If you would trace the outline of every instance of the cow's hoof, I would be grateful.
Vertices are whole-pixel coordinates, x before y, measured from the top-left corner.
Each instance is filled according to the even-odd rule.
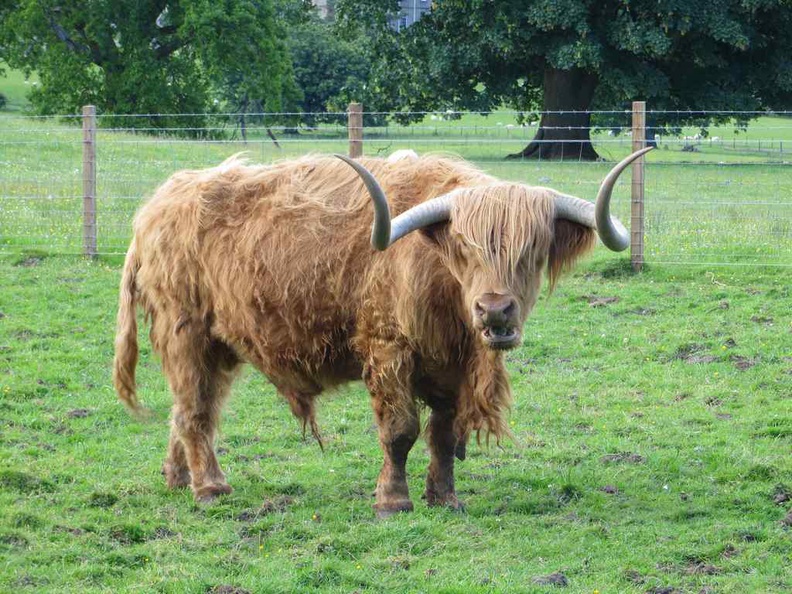
[[[197,503],[210,503],[215,500],[219,496],[232,493],[233,489],[230,485],[222,483],[205,485],[197,489],[194,489],[194,496]]]
[[[427,501],[427,505],[431,507],[444,507],[454,511],[462,513],[465,512],[465,507],[464,503],[458,500],[455,494],[451,494],[446,496],[438,496],[435,494],[427,492],[425,496]]]
[[[409,512],[413,511],[413,503],[408,499],[406,500],[401,500],[393,502],[382,503],[378,503],[373,506],[376,514],[377,519],[386,519],[398,513]]]
[[[186,487],[191,484],[191,477],[188,467],[183,467],[179,468],[172,465],[168,462],[165,462],[161,471],[166,480],[167,487],[170,489],[174,489]]]

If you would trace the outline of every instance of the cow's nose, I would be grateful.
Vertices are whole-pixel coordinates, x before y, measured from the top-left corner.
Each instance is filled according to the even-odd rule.
[[[476,316],[480,318],[483,323],[488,326],[500,326],[507,325],[511,320],[516,311],[517,304],[515,299],[507,295],[491,294],[485,294],[476,299],[474,306]]]

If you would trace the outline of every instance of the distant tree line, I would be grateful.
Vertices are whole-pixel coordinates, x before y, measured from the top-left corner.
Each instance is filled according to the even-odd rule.
[[[366,84],[369,66],[361,46],[334,34],[332,24],[321,20],[309,2],[287,0],[0,0],[0,55],[9,67],[36,74],[40,80],[28,96],[36,114],[66,114],[79,112],[82,105],[93,103],[111,124],[113,114],[166,114],[160,117],[118,120],[126,126],[166,128],[187,125],[168,114],[237,114],[244,126],[246,114],[261,112],[305,113],[304,122],[314,123],[321,112],[343,108]],[[201,122],[192,117],[189,126],[195,134],[200,134]],[[293,116],[288,120],[296,124],[301,120]]]
[[[434,0],[431,12],[407,30],[397,33],[386,24],[398,3],[394,0],[337,0],[336,11],[342,31],[366,31],[371,61],[369,87],[376,90],[379,110],[404,112],[404,120],[412,119],[410,112],[452,109],[487,112],[503,105],[524,112],[543,112],[535,140],[513,157],[526,158],[598,158],[589,138],[592,110],[625,110],[633,100],[646,100],[652,110],[681,111],[687,114],[658,114],[648,123],[656,130],[688,124],[704,126],[733,116],[714,117],[702,111],[728,110],[733,111],[786,110],[792,108],[792,1],[781,0]],[[595,123],[605,126],[615,124],[606,116]]]
[[[617,125],[604,114],[592,123],[590,110],[624,110],[633,99],[645,99],[653,110],[668,110],[668,114],[655,114],[649,123],[655,131],[686,125],[706,126],[727,119],[747,120],[748,114],[713,115],[702,112],[722,110],[745,112],[788,109],[792,106],[792,2],[788,0],[433,0],[432,9],[416,24],[399,32],[389,25],[400,9],[397,0],[335,0],[332,23],[321,19],[308,0],[0,0],[0,54],[11,67],[38,74],[40,82],[29,97],[36,113],[76,112],[82,104],[93,103],[104,113],[235,113],[244,125],[246,114],[262,111],[299,114],[285,119],[292,125],[321,123],[328,111],[343,111],[350,100],[362,101],[367,111],[393,112],[399,122],[416,121],[424,111],[469,110],[487,113],[504,105],[525,114],[543,112],[535,140],[513,157],[525,158],[597,158],[589,137],[589,127]],[[158,118],[145,125],[169,126],[168,118]]]

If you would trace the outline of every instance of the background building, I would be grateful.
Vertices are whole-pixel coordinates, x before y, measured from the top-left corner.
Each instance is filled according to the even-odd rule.
[[[399,12],[395,17],[389,20],[390,26],[398,31],[400,31],[410,26],[419,20],[424,14],[430,10],[432,4],[430,0],[401,0],[399,3],[400,7]]]

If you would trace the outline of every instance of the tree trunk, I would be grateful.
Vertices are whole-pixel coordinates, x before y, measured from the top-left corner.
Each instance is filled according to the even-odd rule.
[[[538,132],[530,144],[520,152],[506,156],[510,159],[572,160],[595,160],[599,158],[591,143],[590,136],[590,106],[597,83],[597,76],[580,69],[562,70],[549,68],[544,72],[543,93],[543,111]]]

